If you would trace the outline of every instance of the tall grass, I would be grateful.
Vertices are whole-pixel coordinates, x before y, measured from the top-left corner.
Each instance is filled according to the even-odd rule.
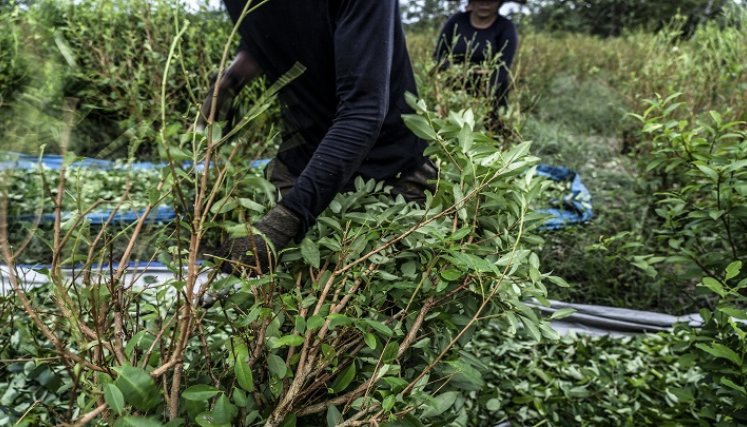
[[[690,105],[692,114],[713,110],[734,110],[736,116],[745,117],[747,111],[747,64],[744,60],[747,55],[747,28],[742,24],[747,18],[747,12],[739,8],[728,21],[733,25],[725,26],[715,22],[701,26],[690,38],[683,38],[680,24],[676,21],[657,33],[635,31],[616,38],[603,38],[580,34],[536,32],[529,28],[520,28],[520,46],[513,70],[515,85],[515,102],[527,109],[540,97],[548,95],[556,78],[560,76],[572,76],[580,80],[592,79],[602,82],[618,91],[632,109],[642,105],[642,101],[658,94],[666,96],[676,92],[683,92],[683,101]],[[435,31],[409,34],[410,50],[417,68],[426,82],[436,37]]]

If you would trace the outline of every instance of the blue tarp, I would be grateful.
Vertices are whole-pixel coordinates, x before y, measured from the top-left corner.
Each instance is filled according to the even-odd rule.
[[[593,218],[593,211],[591,203],[591,195],[587,187],[583,184],[579,175],[574,171],[565,167],[540,164],[537,168],[537,175],[545,177],[560,182],[571,182],[570,189],[570,193],[563,196],[561,200],[551,201],[557,206],[538,210],[551,216],[541,228],[545,230],[558,230],[568,226],[587,222]]]
[[[161,206],[150,211],[146,223],[148,224],[168,222],[176,218],[176,213],[172,207],[168,206]],[[111,221],[113,223],[119,223],[130,224],[138,221],[145,211],[143,210],[135,211],[120,211],[114,214]],[[88,213],[85,217],[91,225],[101,225],[105,223],[112,214],[112,210],[104,210]],[[41,214],[40,223],[51,223],[55,221],[55,214],[51,213]],[[14,218],[19,221],[33,222],[37,220],[36,216],[29,214]],[[64,222],[72,218],[75,214],[68,212],[64,212],[61,219]]]
[[[37,169],[40,165],[44,168],[50,170],[58,170],[63,166],[64,156],[49,154],[39,157],[13,152],[0,154],[0,171],[12,169],[29,170]],[[150,170],[166,168],[168,164],[164,162],[136,162],[130,163],[88,158],[82,158],[70,164],[70,168],[82,168],[104,170]],[[147,224],[168,222],[176,219],[176,213],[171,206],[161,206],[152,210],[148,217]],[[144,213],[144,209],[135,211],[119,211],[112,218],[111,223],[122,223],[126,224],[136,222]],[[102,210],[88,213],[85,218],[93,225],[103,225],[111,215],[112,210]],[[52,213],[42,214],[40,219],[41,223],[49,223],[54,222],[56,216]],[[269,162],[268,158],[251,161],[251,168],[261,168]],[[24,215],[13,219],[24,221],[35,221],[36,217],[32,215]],[[65,212],[62,216],[63,222],[73,217],[73,213]],[[185,162],[181,165],[183,169],[191,169],[192,162]],[[204,165],[200,162],[197,167],[198,172],[204,169]]]
[[[592,219],[593,213],[591,202],[591,195],[578,174],[574,171],[565,167],[540,164],[537,168],[537,175],[560,182],[571,181],[570,192],[563,196],[561,200],[552,200],[553,207],[538,210],[550,216],[542,227],[543,230],[558,230],[571,225],[582,224]],[[63,157],[59,155],[45,155],[40,158],[23,154],[10,152],[0,156],[0,170],[11,169],[35,169],[40,164],[50,170],[59,170],[63,163]],[[70,167],[76,167],[98,169],[127,169],[142,170],[163,168],[167,167],[167,163],[140,162],[130,163],[125,163],[96,159],[84,158],[72,163]],[[175,218],[176,214],[172,208],[167,206],[161,206],[150,213],[149,222],[157,223],[168,222]],[[137,221],[144,211],[132,211],[130,212],[118,212],[111,221],[117,223],[128,223]],[[111,211],[99,211],[85,215],[91,224],[102,224],[110,217]],[[261,168],[268,163],[269,159],[262,159],[251,162],[251,168]],[[44,214],[41,219],[44,223],[54,221],[54,214]],[[24,220],[34,220],[31,214],[19,219]],[[186,169],[191,167],[191,162],[186,162],[181,166]],[[71,218],[72,214],[68,213],[63,215],[63,220]],[[202,164],[198,164],[198,170],[202,170]]]
[[[63,164],[64,160],[64,156],[48,154],[41,157],[12,152],[0,154],[0,171],[9,169],[34,170],[40,165],[47,169],[54,170],[59,170]],[[168,164],[164,162],[140,162],[126,163],[119,161],[115,161],[87,158],[82,158],[69,165],[69,167],[78,168],[98,169],[102,170],[117,169],[125,170],[129,169],[136,170],[147,170],[167,168]],[[251,167],[256,168],[261,168],[270,161],[266,159],[251,161]],[[186,161],[181,165],[183,169],[190,169],[192,166],[192,162]],[[197,170],[200,171],[204,168],[204,163],[197,163]]]

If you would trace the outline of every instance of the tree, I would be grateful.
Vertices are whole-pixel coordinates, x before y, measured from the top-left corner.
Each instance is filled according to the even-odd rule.
[[[722,11],[735,3],[733,0],[673,0],[652,2],[645,0],[559,0],[535,2],[531,6],[533,24],[542,29],[588,33],[605,37],[621,35],[627,29],[643,29],[655,31],[670,23],[678,14],[686,19],[682,30],[687,34],[691,33],[700,23],[718,16]]]
[[[420,27],[439,26],[445,18],[458,11],[461,2],[453,0],[410,0],[403,3],[401,7],[403,19],[408,23]]]

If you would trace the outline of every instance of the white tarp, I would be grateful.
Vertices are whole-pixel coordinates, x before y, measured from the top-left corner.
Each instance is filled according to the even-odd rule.
[[[550,301],[550,307],[545,307],[536,302],[531,305],[537,308],[546,318],[559,310],[569,308],[576,310],[573,314],[561,320],[552,320],[552,328],[562,335],[574,332],[578,334],[620,336],[644,333],[653,333],[670,330],[675,323],[685,323],[693,327],[699,327],[703,323],[701,317],[697,314],[678,316],[652,312],[593,305],[567,303],[558,301]],[[141,265],[131,266],[124,277],[123,283],[126,287],[153,288],[174,279],[174,272],[159,264]],[[28,267],[17,267],[16,270],[26,289],[48,283],[48,276]],[[9,279],[8,267],[0,265],[0,294],[7,294],[13,292]],[[108,269],[101,269],[93,276],[103,283],[107,283],[109,273]],[[67,279],[79,278],[81,273],[79,270],[66,269],[61,272]],[[208,273],[204,272],[198,278],[198,286],[205,284],[208,279]]]

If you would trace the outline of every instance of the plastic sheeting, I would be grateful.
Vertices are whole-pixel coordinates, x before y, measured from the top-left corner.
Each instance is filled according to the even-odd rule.
[[[176,279],[174,272],[162,264],[155,262],[131,262],[128,266],[127,270],[123,277],[122,282],[125,287],[132,287],[140,289],[156,288]],[[20,280],[23,288],[27,290],[49,284],[48,266],[39,266],[17,265],[14,270]],[[92,280],[96,283],[108,283],[111,270],[117,270],[118,265],[114,264],[110,270],[109,265],[96,266],[92,267]],[[8,266],[0,264],[0,295],[11,294],[13,290],[10,279],[10,272]],[[62,276],[70,281],[77,280],[81,277],[81,269],[61,269]],[[197,283],[199,288],[207,282],[209,272],[203,272],[198,276]]]
[[[562,309],[572,309],[576,311],[569,316],[559,320],[553,320],[551,324],[554,330],[563,335],[573,332],[579,334],[597,336],[601,335],[612,336],[621,336],[645,333],[653,333],[671,330],[676,323],[683,323],[693,327],[700,327],[704,322],[699,314],[692,314],[681,316],[676,316],[654,312],[584,304],[575,304],[550,300],[550,306],[546,307],[535,302],[531,304],[547,317]]]
[[[55,170],[59,170],[62,166],[64,162],[64,156],[49,154],[40,157],[27,155],[22,153],[8,152],[0,154],[0,171],[11,169],[32,170],[38,168],[40,165],[46,169]],[[169,163],[161,162],[137,162],[127,163],[119,161],[113,161],[89,158],[82,158],[71,163],[68,167],[75,168],[84,168],[106,170],[115,169],[126,170],[130,169],[135,170],[141,170],[162,169],[167,167]],[[266,165],[270,161],[267,159],[260,159],[251,162],[251,168],[260,168]],[[186,161],[180,166],[184,169],[191,169],[193,162]],[[204,163],[197,163],[197,170],[201,172],[204,168]]]
[[[145,214],[145,210],[127,211],[119,211],[112,215],[112,210],[102,210],[86,214],[85,217],[91,225],[101,225],[107,222],[111,216],[110,223],[117,224],[128,224],[136,222]],[[176,212],[171,206],[161,206],[150,211],[145,224],[156,224],[169,222],[176,218]],[[55,214],[51,213],[41,215],[39,219],[41,223],[51,223],[55,221]],[[21,215],[23,216],[13,218],[18,221],[36,221],[35,215]],[[61,215],[62,222],[72,219],[75,214],[66,212]]]
[[[685,323],[692,327],[700,327],[703,323],[699,314],[676,316],[653,312],[594,305],[574,304],[551,300],[549,308],[536,302],[529,303],[547,317],[562,309],[574,309],[575,313],[561,320],[551,321],[552,328],[561,334],[573,333],[587,335],[620,336],[668,331],[677,323]],[[146,287],[157,287],[175,279],[174,272],[162,264],[154,262],[129,264],[123,281],[127,286]],[[46,284],[49,280],[46,271],[47,266],[17,266],[16,271],[23,283],[24,287],[28,289]],[[0,266],[0,294],[11,293],[8,266]],[[109,266],[93,267],[94,275],[105,283],[109,276]],[[80,276],[80,269],[62,269],[62,275],[71,279]],[[198,282],[201,286],[207,279],[207,272],[201,274]]]
[[[583,183],[579,174],[572,170],[561,166],[552,166],[544,164],[540,164],[537,168],[537,174],[558,182],[563,182],[570,181],[570,193],[563,196],[561,200],[554,201],[559,207],[540,209],[539,211],[552,216],[543,224],[542,229],[547,230],[558,230],[573,225],[581,224],[590,221],[593,217],[593,211],[591,203],[591,194],[587,188]]]
[[[570,192],[558,200],[553,201],[556,207],[540,209],[539,211],[550,216],[540,229],[547,230],[558,230],[573,225],[585,223],[592,219],[591,195],[578,174],[574,171],[565,167],[540,164],[537,168],[537,175],[559,182],[571,181]],[[12,152],[0,154],[0,170],[13,169],[32,170],[40,166],[52,170],[59,170],[64,162],[63,155],[46,155],[38,157]],[[70,167],[98,169],[143,170],[166,168],[168,163],[139,162],[128,163],[88,158],[83,158],[72,163]],[[161,206],[149,214],[149,223],[161,223],[173,220],[176,216],[174,210],[167,206]],[[136,222],[144,212],[140,211],[130,211],[128,212],[117,212],[111,220],[115,223]],[[91,224],[98,225],[106,223],[112,211],[102,210],[85,215]],[[251,168],[260,168],[269,163],[270,159],[260,159],[251,162]],[[41,218],[41,222],[53,222],[55,218],[54,214],[44,214]],[[35,219],[31,214],[14,220],[30,221]],[[191,169],[192,162],[184,162],[182,168]],[[63,213],[63,220],[71,218],[72,213]],[[201,163],[196,166],[198,171],[204,169]]]
[[[49,170],[59,170],[65,161],[63,156],[50,154],[39,157],[18,153],[11,152],[0,154],[0,171],[9,169],[32,170],[36,169],[40,166]],[[105,170],[149,170],[166,168],[168,163],[140,162],[127,163],[89,158],[83,158],[71,163],[68,167],[75,168],[83,168]],[[112,210],[98,210],[84,216],[91,225],[101,225],[109,221],[115,224],[125,224],[137,222],[145,212],[144,210],[118,211],[112,216]],[[164,205],[152,210],[148,216],[147,224],[165,223],[176,219],[176,212],[172,207]],[[55,221],[55,213],[45,213],[38,220],[42,223],[51,223]],[[269,163],[269,159],[259,159],[251,162],[251,168],[260,168]],[[12,218],[17,221],[37,221],[36,217],[30,214]],[[74,213],[64,212],[61,217],[63,222],[73,218]],[[192,162],[183,162],[182,168],[187,169],[191,168]],[[197,167],[198,172],[204,169],[204,165],[200,162]]]

